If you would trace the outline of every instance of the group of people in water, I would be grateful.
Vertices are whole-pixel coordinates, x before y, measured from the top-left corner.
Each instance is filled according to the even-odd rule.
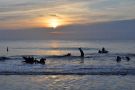
[[[39,60],[38,60],[35,58],[31,56],[23,56],[23,59],[26,60],[22,62],[33,64],[40,63],[41,64],[45,64],[46,58],[42,58]],[[103,47],[102,49],[97,52],[100,54],[108,53],[110,51],[108,51]],[[78,49],[80,52],[80,57],[83,58],[84,58],[84,53],[82,49],[83,48],[78,48]],[[119,56],[116,57],[116,62],[120,62],[123,58]],[[71,56],[71,53],[67,53],[66,55],[63,55],[63,57],[67,57]],[[125,55],[125,59],[128,61],[130,61],[130,57],[126,56]]]
[[[23,62],[31,64],[35,64],[40,63],[41,64],[45,64],[46,58],[42,58],[39,60],[38,60],[32,56],[23,56],[23,59],[26,61],[23,61]],[[78,48],[81,54],[80,57],[84,58],[84,53],[82,49],[83,48]],[[63,55],[63,57],[71,56],[71,53],[67,53],[69,54]]]
[[[104,53],[108,53],[110,51],[108,51],[103,47],[102,49],[98,51],[98,53],[103,54]],[[116,59],[117,62],[121,62],[122,58],[123,57],[117,56]],[[130,57],[126,56],[125,55],[125,59],[128,61],[130,61]]]
[[[127,59],[125,60],[130,61],[130,57],[126,56],[124,58],[119,56],[118,57],[117,55],[116,60],[118,63],[121,62],[122,59]]]
[[[23,62],[31,64],[35,64],[40,63],[41,64],[45,64],[46,58],[42,58],[39,60],[38,60],[32,56],[23,56],[23,59],[26,61],[23,61]]]
[[[26,60],[22,62],[33,64],[40,63],[41,64],[45,64],[46,58],[42,58],[39,60],[38,60],[32,56],[23,56],[23,59]],[[116,62],[119,62],[117,63],[121,62],[122,59],[124,59],[128,61],[132,60],[130,59],[131,58],[127,56],[123,57],[117,56],[116,58]],[[101,54],[107,53],[110,51],[107,51],[104,47],[100,50],[98,50],[98,53]],[[82,49],[83,48],[78,48],[78,49],[80,52],[80,57],[83,58],[84,58],[84,53]],[[63,55],[63,57],[71,56],[71,53],[67,53],[66,55]],[[6,50],[8,53],[9,50],[8,46]]]
[[[108,51],[103,47],[102,49],[97,52],[99,53],[108,53],[110,51]]]
[[[41,64],[45,64],[46,58],[42,58],[39,60],[37,59],[32,56],[23,56],[22,58],[26,61],[23,61],[23,62],[31,64],[35,64],[40,63]],[[84,53],[82,49],[83,48],[78,48],[81,54],[80,57],[84,58]],[[71,53],[67,53],[69,54],[63,55],[63,57],[71,56]],[[9,48],[7,46],[6,51],[9,52]],[[2,59],[5,59],[5,57],[2,57]]]

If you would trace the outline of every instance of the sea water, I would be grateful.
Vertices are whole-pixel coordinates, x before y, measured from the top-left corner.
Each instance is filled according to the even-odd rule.
[[[104,47],[110,51],[112,53],[135,53],[135,41],[133,40],[71,40],[73,41],[69,40],[23,40],[19,41],[15,40],[17,41],[0,41],[0,56],[4,56],[2,55],[9,56],[26,55],[60,55],[64,54],[68,52],[72,53],[73,55],[77,55],[79,54],[78,49],[80,46],[85,52],[85,54],[90,53],[95,53],[100,49],[103,47]],[[7,54],[6,50],[7,46],[9,48],[9,52]]]
[[[2,56],[10,58],[5,60],[0,60],[0,85],[2,90],[19,90],[17,89],[26,90],[62,90],[83,90],[81,89],[88,90],[134,90],[135,88],[134,83],[135,85],[135,76],[134,78],[135,72],[135,41],[133,40],[110,40],[112,41],[106,40],[87,40],[83,41],[79,40],[78,41],[56,40],[25,40],[21,41],[0,41],[0,57],[4,57]],[[45,65],[37,64],[27,64],[22,61],[24,61],[22,57],[23,56],[28,56],[28,55],[32,56],[35,58],[39,59],[43,57],[47,59]],[[106,48],[109,52],[108,54],[98,54],[98,50],[103,48],[102,47]],[[81,47],[85,54],[85,56],[83,59],[80,57],[80,53],[78,49]],[[122,57],[122,61],[119,63],[116,62],[116,57],[118,56]],[[63,57],[63,55],[68,54],[66,53],[71,53],[71,57]],[[124,56],[129,56],[131,60],[127,61]],[[9,51],[7,52],[6,50],[8,46]],[[10,75],[11,76],[6,76],[6,75]]]
[[[130,72],[134,71],[135,65],[135,41],[131,40],[125,40],[121,41],[115,40],[108,41],[102,40],[96,40],[76,41],[56,40],[30,40],[26,40],[22,41],[0,41],[0,53],[1,57],[7,57],[10,59],[4,60],[0,60],[0,72],[46,72],[44,71],[51,72],[65,72],[69,73],[74,72],[79,72],[81,71],[86,73],[92,71],[96,72],[107,71],[111,72],[119,70],[123,71],[124,70],[130,70]],[[27,64],[22,61],[24,61],[22,57],[23,56],[29,56],[33,56],[33,57],[39,60],[39,59],[43,57],[47,59],[45,65],[37,64]],[[110,52],[107,54],[99,54],[97,51],[103,47]],[[78,49],[81,47],[85,54],[85,57],[83,58],[80,57],[80,53]],[[122,61],[119,63],[116,62],[116,57],[119,56],[122,58]],[[68,54],[66,53],[71,53],[71,56],[67,57],[62,56]],[[130,57],[131,60],[129,61],[126,60],[126,56]],[[8,46],[9,51],[7,53],[6,49]]]

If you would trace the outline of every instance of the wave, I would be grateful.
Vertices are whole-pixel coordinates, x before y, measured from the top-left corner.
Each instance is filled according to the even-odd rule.
[[[41,71],[37,72],[33,71],[27,71],[23,72],[19,71],[2,71],[1,70],[0,75],[135,75],[135,69],[119,69],[105,70],[98,69],[84,68],[81,68],[77,69],[73,71],[74,70],[68,71]]]

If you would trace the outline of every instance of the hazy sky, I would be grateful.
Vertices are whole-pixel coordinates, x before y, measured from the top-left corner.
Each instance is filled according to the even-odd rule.
[[[78,39],[130,39],[135,39],[135,34],[134,36],[135,30],[135,0],[0,0],[0,40],[19,39],[71,39],[69,40]]]
[[[47,22],[46,21],[50,18],[56,18],[60,20],[62,20],[61,25],[66,25],[71,24],[69,25],[82,24],[87,24],[95,22],[114,21],[120,20],[135,19],[135,0],[0,0],[0,28],[6,28],[10,29],[19,28],[26,28],[31,27],[29,28],[38,27],[46,27]]]

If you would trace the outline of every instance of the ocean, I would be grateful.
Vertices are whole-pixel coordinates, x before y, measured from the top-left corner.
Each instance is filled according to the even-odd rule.
[[[135,85],[135,76],[134,78],[135,72],[135,41],[133,40],[71,40],[73,41],[65,40],[23,40],[21,41],[0,41],[0,57],[6,57],[6,59],[4,59],[0,58],[0,77],[1,81],[0,82],[0,86],[3,86],[1,90],[10,90],[8,89],[19,90],[17,89],[26,90],[28,87],[28,90],[38,90],[36,89],[45,90],[83,90],[81,89],[88,90],[124,90],[134,90],[135,88],[134,83]],[[32,56],[38,60],[43,57],[46,58],[46,63],[45,65],[39,64],[27,64],[23,62],[25,60],[21,57],[24,56]],[[100,54],[99,55],[98,50],[103,48],[103,47],[110,52],[106,54]],[[80,58],[80,53],[78,49],[81,47],[85,54],[84,58]],[[116,59],[117,56],[119,56],[123,59],[119,62],[117,62]],[[67,54],[67,53],[71,53],[71,56],[63,56]],[[130,57],[129,61],[125,58],[126,56]],[[11,85],[11,88],[8,88],[7,85]],[[7,53],[7,46],[9,50]]]

